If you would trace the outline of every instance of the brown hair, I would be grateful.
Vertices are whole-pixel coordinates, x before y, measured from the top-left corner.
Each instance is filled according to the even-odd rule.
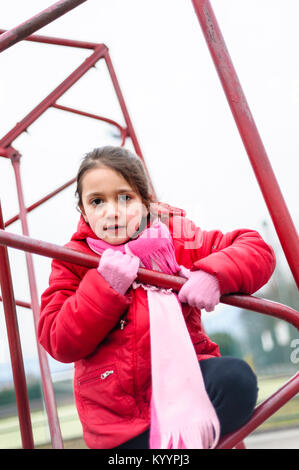
[[[140,196],[144,204],[149,211],[152,198],[150,197],[148,180],[143,165],[139,157],[132,152],[122,147],[108,146],[97,148],[85,155],[82,161],[77,174],[77,185],[75,194],[79,200],[77,206],[79,209],[83,206],[82,199],[82,179],[85,172],[91,169],[103,166],[110,168],[121,174],[130,185]]]

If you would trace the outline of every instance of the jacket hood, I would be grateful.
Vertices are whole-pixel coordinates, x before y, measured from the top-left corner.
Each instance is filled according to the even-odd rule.
[[[154,217],[158,217],[162,222],[175,215],[179,215],[179,216],[183,217],[187,214],[184,210],[174,207],[162,202],[156,202],[151,204],[149,221],[148,222],[147,227],[149,226]],[[94,238],[98,238],[91,228],[85,221],[81,214],[77,227],[77,231],[73,235],[71,240],[84,240],[88,237]]]

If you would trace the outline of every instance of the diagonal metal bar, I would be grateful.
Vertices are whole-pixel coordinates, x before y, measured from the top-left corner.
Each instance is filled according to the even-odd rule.
[[[54,37],[47,36],[41,35],[36,35],[34,34],[24,38],[25,41],[42,43],[56,45],[86,49],[94,49],[100,45],[99,43],[95,43],[86,41],[82,41],[70,39]],[[8,31],[4,29],[0,29],[0,34],[6,33]]]
[[[221,438],[217,446],[217,449],[228,449],[234,447],[237,443],[241,441],[265,421],[273,414],[296,395],[299,391],[299,372],[292,377],[275,392],[269,397],[257,406],[249,422],[236,431],[226,435]]]
[[[15,304],[22,307],[30,309],[32,308],[31,304],[27,302],[23,301],[15,300]],[[4,302],[3,298],[0,295],[0,302]]]
[[[66,106],[60,105],[56,103],[55,102],[52,106],[52,107],[58,109],[68,112],[91,118],[97,120],[103,121],[116,127],[119,131],[122,139],[120,145],[122,146],[124,145],[127,134],[127,129],[122,127],[120,124],[113,120],[105,117],[79,110]]]
[[[14,44],[25,38],[32,33],[55,20],[69,11],[73,9],[79,5],[85,2],[87,0],[61,0],[57,2],[28,20],[19,25],[12,29],[4,33],[0,37],[0,52],[8,48]]]
[[[68,187],[76,181],[76,178],[72,178],[72,179],[62,185],[55,190],[48,194],[25,209],[27,214],[33,210],[62,191]],[[20,214],[17,214],[5,222],[5,227],[7,227],[16,221],[20,219]]]
[[[193,5],[196,13],[218,74],[247,153],[265,201],[287,260],[297,285],[299,288],[299,242],[298,235],[277,181],[256,126],[234,67],[209,0],[192,0]]]
[[[56,88],[23,119],[0,140],[0,147],[4,148],[9,147],[16,138],[23,132],[51,106],[55,103],[58,98],[60,97],[80,79],[99,59],[103,57],[106,50],[107,49],[105,45],[100,45],[91,55]]]

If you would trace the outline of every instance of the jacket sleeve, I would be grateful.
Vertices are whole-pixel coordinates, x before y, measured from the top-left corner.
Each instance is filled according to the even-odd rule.
[[[41,313],[38,328],[38,338],[40,342],[50,355],[61,362],[74,362],[85,357],[94,351],[99,344],[117,323],[131,301],[130,295],[123,296],[114,290],[95,269],[88,269],[82,279],[71,265],[57,260],[53,260],[48,289],[41,296]]]
[[[192,261],[191,266],[188,266],[192,271],[200,269],[216,276],[219,282],[221,294],[236,293],[240,293],[251,294],[255,292],[268,282],[275,268],[276,261],[273,249],[265,242],[257,231],[246,229],[238,229],[224,234],[220,231],[216,230],[210,231],[203,231],[187,218],[182,223],[184,234],[184,246],[183,251],[187,250],[191,250],[190,254]]]

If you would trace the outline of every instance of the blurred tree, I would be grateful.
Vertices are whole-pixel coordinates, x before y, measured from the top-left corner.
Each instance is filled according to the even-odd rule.
[[[238,340],[230,334],[226,332],[216,332],[212,334],[211,333],[210,337],[212,341],[216,342],[219,346],[220,351],[221,355],[226,356],[232,356],[242,358],[242,354],[240,346]]]
[[[249,311],[243,310],[240,317],[247,336],[247,346],[253,357],[255,369],[263,373],[268,369],[270,370],[275,365],[282,370],[285,366],[286,369],[292,368],[291,355],[292,351],[291,344],[293,339],[299,339],[299,334],[295,327],[285,321],[277,319],[268,315],[264,315]],[[293,279],[287,278],[283,276],[278,266],[270,281],[262,290],[259,296],[266,299],[275,301],[299,310],[299,301],[297,288]]]

